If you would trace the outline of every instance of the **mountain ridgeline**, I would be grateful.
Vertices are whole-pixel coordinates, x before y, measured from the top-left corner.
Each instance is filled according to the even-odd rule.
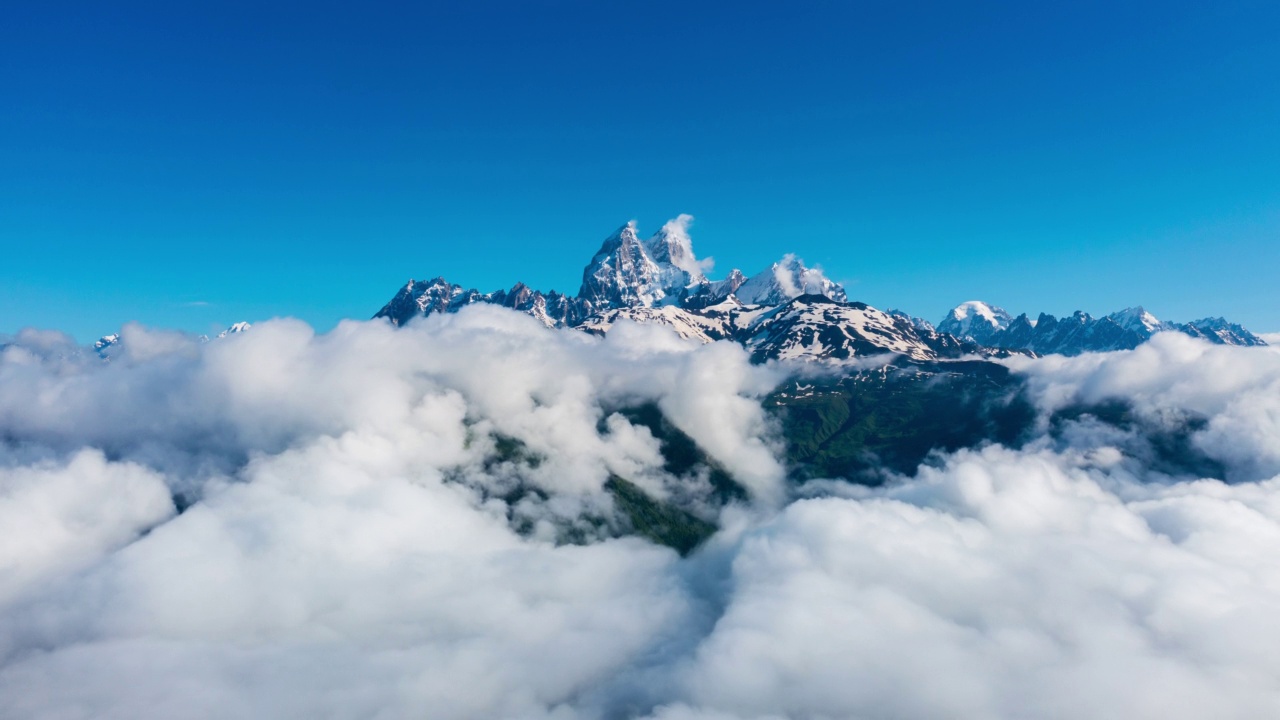
[[[1081,311],[1060,319],[1042,312],[1034,321],[1025,314],[1014,317],[1001,308],[972,300],[953,309],[937,327],[938,331],[988,347],[1030,351],[1038,355],[1059,354],[1067,355],[1133,349],[1159,332],[1179,332],[1217,344],[1249,346],[1266,345],[1263,340],[1238,324],[1220,318],[1206,318],[1185,323],[1164,322],[1139,306],[1096,318]]]
[[[534,290],[520,282],[510,289],[484,293],[439,279],[408,282],[375,316],[399,325],[418,317],[457,310],[475,303],[495,304],[527,313],[549,327],[570,328],[603,335],[620,321],[666,325],[683,337],[701,341],[734,340],[748,349],[756,361],[779,360],[845,361],[870,355],[899,354],[921,362],[990,352],[973,342],[960,340],[915,323],[905,315],[881,311],[862,303],[848,301],[844,288],[790,254],[750,279],[735,269],[724,280],[709,281],[692,250],[687,231],[688,216],[680,216],[647,240],[639,237],[634,223],[628,223],[607,238],[583,271],[583,282],[576,296]]]
[[[401,325],[416,317],[455,311],[475,303],[496,304],[532,315],[548,327],[572,328],[603,335],[619,321],[666,325],[683,337],[701,341],[732,340],[744,346],[758,363],[770,360],[805,360],[837,363],[874,355],[896,355],[923,362],[972,357],[1000,357],[1012,353],[1044,355],[1132,349],[1162,330],[1180,332],[1218,344],[1263,345],[1264,341],[1239,325],[1216,317],[1184,323],[1162,322],[1138,306],[1096,319],[1083,311],[1061,319],[1042,313],[1034,320],[1025,314],[1015,317],[997,307],[973,300],[957,306],[937,326],[895,310],[883,311],[849,299],[843,287],[790,254],[750,278],[735,268],[723,280],[711,281],[693,251],[688,232],[689,216],[682,215],[666,224],[650,238],[642,240],[633,221],[608,236],[584,269],[577,295],[538,291],[518,282],[510,289],[484,293],[436,278],[428,281],[410,281],[374,316]]]

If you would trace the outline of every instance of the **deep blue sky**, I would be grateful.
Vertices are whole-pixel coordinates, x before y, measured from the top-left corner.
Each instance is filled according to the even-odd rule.
[[[753,274],[787,251],[821,265],[857,299],[937,319],[958,302],[981,297],[1015,312],[1105,312],[1140,303],[1167,320],[1223,314],[1261,332],[1280,329],[1280,4],[1272,3],[497,3],[8,3],[0,13],[0,334],[29,325],[64,329],[87,341],[130,320],[203,332],[237,321],[293,314],[326,329],[342,317],[369,317],[407,279],[438,276],[489,291],[523,280],[537,287],[576,292],[582,268],[605,235],[632,217],[649,233],[678,212],[693,213],[695,251],[717,258],[716,278],[734,266]]]

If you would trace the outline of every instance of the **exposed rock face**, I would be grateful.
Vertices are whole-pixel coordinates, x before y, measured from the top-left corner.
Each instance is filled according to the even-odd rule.
[[[688,231],[691,216],[682,215],[668,222],[648,239],[640,239],[635,222],[629,222],[607,237],[584,269],[578,295],[572,297],[553,291],[544,294],[519,282],[510,290],[485,293],[453,284],[439,277],[428,281],[410,281],[376,314],[399,326],[414,317],[440,312],[453,312],[475,301],[497,304],[530,313],[551,327],[577,326],[593,315],[613,310],[672,306],[692,310],[706,308],[734,298],[743,303],[777,305],[804,294],[819,294],[841,302],[846,298],[843,288],[790,255],[751,279],[735,268],[723,280],[709,281],[703,271],[703,264],[694,253]]]

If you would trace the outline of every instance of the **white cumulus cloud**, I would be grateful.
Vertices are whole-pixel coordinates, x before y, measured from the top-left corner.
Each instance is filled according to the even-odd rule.
[[[0,698],[0,718],[472,717],[713,719],[748,718],[1254,718],[1280,715],[1280,554],[1280,354],[1268,348],[1226,348],[1167,334],[1131,352],[1009,362],[1046,418],[1060,408],[1120,400],[1152,427],[1189,427],[1188,443],[1226,467],[1224,478],[1155,472],[1128,451],[1126,432],[1081,422],[1061,433],[1046,420],[1020,450],[995,445],[936,456],[916,472],[872,489],[833,479],[788,486],[779,435],[759,401],[782,379],[778,368],[751,365],[739,346],[686,344],[665,329],[622,324],[605,339],[552,329],[504,308],[477,306],[395,327],[379,322],[348,322],[323,335],[292,319],[259,323],[247,332],[203,344],[182,335],[130,325],[108,363],[53,332],[25,331],[0,348]],[[613,537],[608,478],[616,475],[717,521],[720,530],[688,558],[637,537]],[[656,437],[623,411],[651,403],[749,491],[749,500],[716,510],[705,474],[671,475]]]

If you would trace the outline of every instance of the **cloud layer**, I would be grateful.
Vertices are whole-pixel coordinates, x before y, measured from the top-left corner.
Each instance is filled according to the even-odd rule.
[[[1230,481],[1153,472],[1115,435],[1081,420],[1073,432],[1043,435],[1019,451],[996,446],[950,454],[878,490],[832,480],[788,488],[774,433],[758,399],[780,381],[780,370],[752,365],[734,344],[688,345],[660,328],[621,324],[605,339],[552,330],[501,308],[478,306],[394,328],[378,323],[345,323],[326,336],[290,319],[258,324],[249,332],[204,345],[171,333],[130,326],[110,363],[89,359],[58,333],[26,332],[0,354],[0,718],[434,717],[663,718],[864,717],[884,718],[1267,717],[1280,713],[1280,555],[1280,352],[1214,346],[1166,335],[1133,352],[1013,363],[1046,415],[1069,404],[1122,399],[1153,424],[1198,419],[1191,441],[1227,467]],[[615,411],[652,402],[749,490],[749,501],[720,509],[718,533],[688,559],[638,538],[613,538],[598,523],[612,511],[604,483],[614,474],[703,513],[712,512],[705,476],[668,474],[653,434]],[[576,527],[586,544],[562,544],[565,526]]]

